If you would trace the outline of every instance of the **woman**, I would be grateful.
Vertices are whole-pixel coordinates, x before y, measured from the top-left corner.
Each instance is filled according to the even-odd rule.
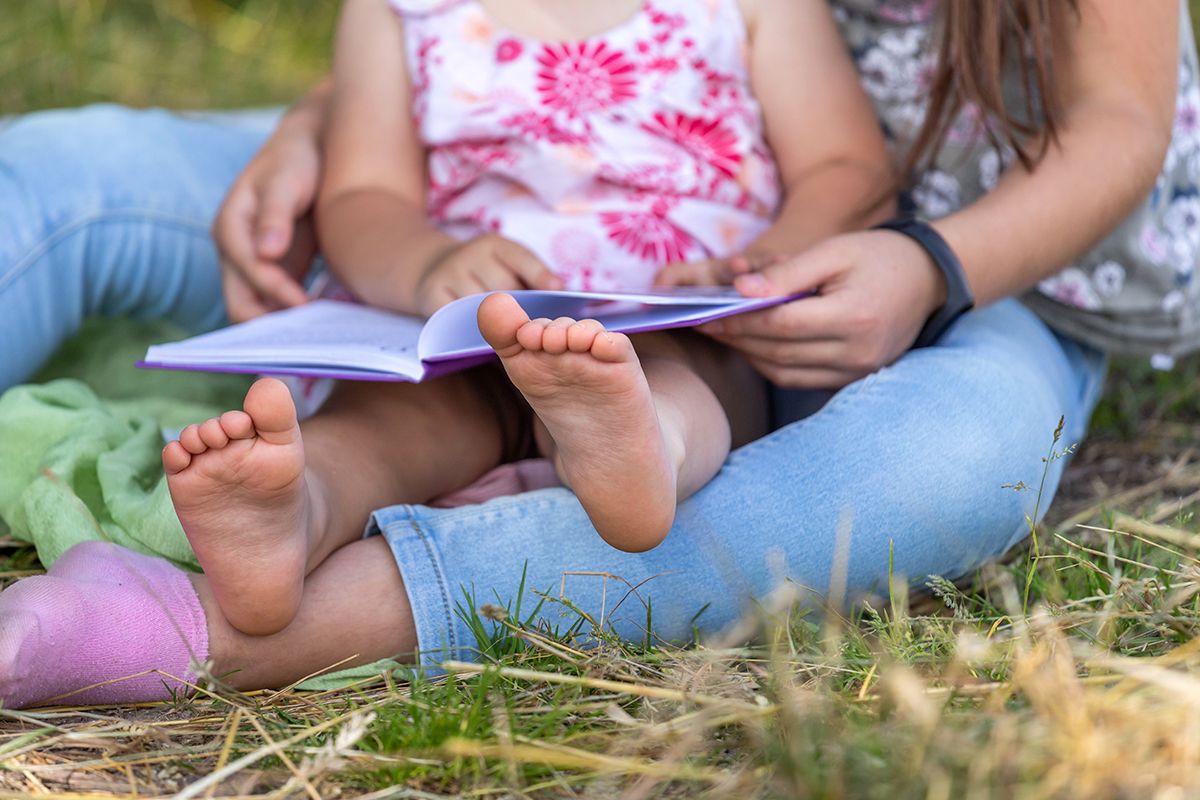
[[[170,613],[120,610],[117,588],[94,589],[87,603],[88,630],[62,628],[65,639],[106,655],[68,670],[50,649],[36,646],[29,631],[48,624],[46,595],[63,596],[87,578],[90,559],[105,557],[80,545],[43,577],[20,582],[0,596],[6,705],[36,702],[97,681],[154,668],[182,677],[194,656],[241,688],[283,684],[355,654],[359,663],[419,649],[426,660],[469,657],[475,641],[457,610],[465,596],[516,602],[518,588],[564,596],[623,636],[641,638],[651,609],[655,635],[669,641],[720,632],[783,584],[827,596],[836,603],[886,588],[890,576],[965,575],[1024,537],[1037,497],[1001,488],[1013,484],[1057,486],[1063,461],[1044,461],[1061,418],[1063,445],[1079,441],[1100,390],[1106,361],[1098,349],[1054,330],[1011,296],[1036,285],[1068,304],[1033,297],[1029,304],[1087,342],[1164,352],[1188,337],[1193,224],[1167,218],[1183,215],[1197,142],[1186,118],[1174,125],[1177,88],[1194,110],[1194,50],[1179,51],[1181,6],[1166,0],[1130,5],[1119,0],[985,2],[947,0],[938,65],[927,49],[933,4],[842,0],[835,9],[889,135],[908,138],[928,119],[914,158],[923,166],[911,196],[962,263],[965,288],[914,239],[891,230],[856,231],[817,243],[797,257],[736,280],[744,294],[816,290],[816,296],[706,327],[705,332],[739,350],[778,387],[776,417],[787,423],[817,390],[839,390],[819,411],[733,453],[715,480],[683,504],[668,540],[648,554],[618,554],[597,541],[573,495],[557,488],[452,510],[397,505],[375,512],[368,537],[341,547],[309,576],[299,618],[281,633],[253,638],[196,615],[197,603],[212,602],[206,582],[140,556],[122,556],[131,572],[181,601]],[[215,223],[230,316],[237,319],[302,300],[291,269],[313,252],[303,213],[311,204],[320,167],[316,141],[325,109],[320,89],[292,111],[235,183]],[[176,202],[191,193],[202,208],[253,145],[254,138],[217,126],[225,141],[178,121],[100,112],[133,147],[153,129],[156,152],[182,141],[183,166],[173,165],[161,192]],[[114,650],[100,631],[136,622],[151,645],[104,673],[96,665]],[[364,476],[362,490],[387,502],[412,486],[399,445],[390,470]],[[928,347],[908,349],[938,310],[963,301],[968,288],[977,306]],[[163,681],[154,676],[76,695],[87,701],[161,696]],[[845,164],[832,163],[804,189],[836,200],[855,179]],[[8,133],[0,148],[7,159],[16,135],[63,138],[71,124],[33,118]],[[198,289],[189,302],[165,300],[151,314],[186,305],[196,326],[213,323],[217,302],[200,302]],[[179,214],[137,239],[139,257],[158,247],[184,248],[169,229]],[[1042,55],[1027,71],[1000,83],[999,65],[1015,51]],[[27,256],[0,281],[0,292],[33,270],[39,256]],[[1013,19],[1020,20],[1030,43],[997,47]],[[310,637],[312,619],[342,619],[335,636]],[[186,278],[203,273],[202,259],[171,254]],[[40,680],[51,660],[74,683]],[[1139,216],[1085,257],[1081,256],[1137,209]],[[981,119],[1006,147],[994,157]],[[936,102],[927,113],[923,96],[930,73]],[[71,239],[49,234],[40,253]],[[1036,96],[1012,88],[1023,73]],[[73,268],[86,258],[79,251],[63,255]],[[1135,252],[1138,263],[1118,263],[1117,253]],[[624,582],[639,588],[623,604]],[[556,623],[555,609],[543,606],[544,620]],[[329,591],[349,581],[356,592]]]

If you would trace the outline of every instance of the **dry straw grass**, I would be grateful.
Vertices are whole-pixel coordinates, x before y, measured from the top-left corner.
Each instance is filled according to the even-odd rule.
[[[449,677],[402,683],[389,678],[339,691],[231,693],[216,686],[189,700],[137,707],[0,711],[0,797],[93,796],[198,798],[256,796],[321,798],[552,797],[1180,798],[1200,796],[1200,639],[1195,637],[1200,606],[1200,537],[1185,527],[1122,517],[1120,526],[1087,528],[1044,544],[1034,571],[1038,604],[1021,607],[1028,553],[981,576],[969,595],[936,578],[926,599],[878,613],[869,607],[854,619],[803,612],[783,602],[770,616],[755,647],[642,650],[609,639],[592,648],[525,629],[496,608],[485,608],[511,653],[487,664],[451,664]],[[1200,472],[1175,460],[1157,479],[1200,487]],[[1162,510],[1175,501],[1155,490]]]

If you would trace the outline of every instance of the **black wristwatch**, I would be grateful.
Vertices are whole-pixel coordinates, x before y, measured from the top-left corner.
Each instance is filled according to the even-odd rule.
[[[945,278],[947,293],[946,302],[929,317],[912,345],[912,349],[926,347],[935,343],[958,318],[974,307],[974,299],[960,261],[943,237],[929,224],[912,216],[901,216],[875,226],[875,229],[891,230],[909,237],[923,247],[933,260]]]

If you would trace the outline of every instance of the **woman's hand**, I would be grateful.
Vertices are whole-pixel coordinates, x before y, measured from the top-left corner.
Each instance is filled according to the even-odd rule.
[[[759,372],[777,385],[792,388],[838,389],[893,362],[909,348],[930,315],[945,302],[945,281],[924,249],[904,235],[889,231],[867,231],[836,236],[792,258],[734,278],[734,285],[744,296],[757,297],[813,291],[815,295],[773,307],[730,317],[701,326],[700,330],[741,352]]]
[[[282,119],[280,125],[235,181],[215,218],[212,233],[219,252],[225,302],[230,319],[237,323],[277,309],[300,305],[308,300],[300,282],[309,269],[317,248],[311,213],[316,194],[321,166],[318,128],[325,112],[326,88],[321,85]]]
[[[418,282],[416,292],[416,305],[421,315],[428,316],[439,308],[460,297],[481,292],[528,289],[558,290],[563,288],[563,281],[553,273],[530,251],[521,245],[497,234],[486,234],[448,248],[436,258]]]

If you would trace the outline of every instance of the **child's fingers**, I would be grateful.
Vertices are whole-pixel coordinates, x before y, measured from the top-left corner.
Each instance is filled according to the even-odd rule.
[[[472,265],[469,272],[470,279],[474,285],[473,292],[500,291],[510,291],[528,288],[520,276],[513,271],[508,265],[495,258],[489,258]]]
[[[547,268],[532,252],[515,242],[503,239],[498,241],[494,251],[497,260],[519,279],[523,286],[513,288],[526,288],[550,290],[557,290],[563,288],[563,281]]]
[[[661,286],[727,286],[733,284],[737,277],[771,267],[786,260],[786,256],[773,253],[749,253],[695,262],[668,264],[661,269],[656,277],[655,284]]]
[[[432,276],[422,285],[418,305],[422,314],[426,316],[431,315],[443,306],[462,296],[450,282]]]
[[[713,260],[695,262],[679,262],[666,265],[656,274],[655,285],[662,286],[700,286],[721,285]]]

